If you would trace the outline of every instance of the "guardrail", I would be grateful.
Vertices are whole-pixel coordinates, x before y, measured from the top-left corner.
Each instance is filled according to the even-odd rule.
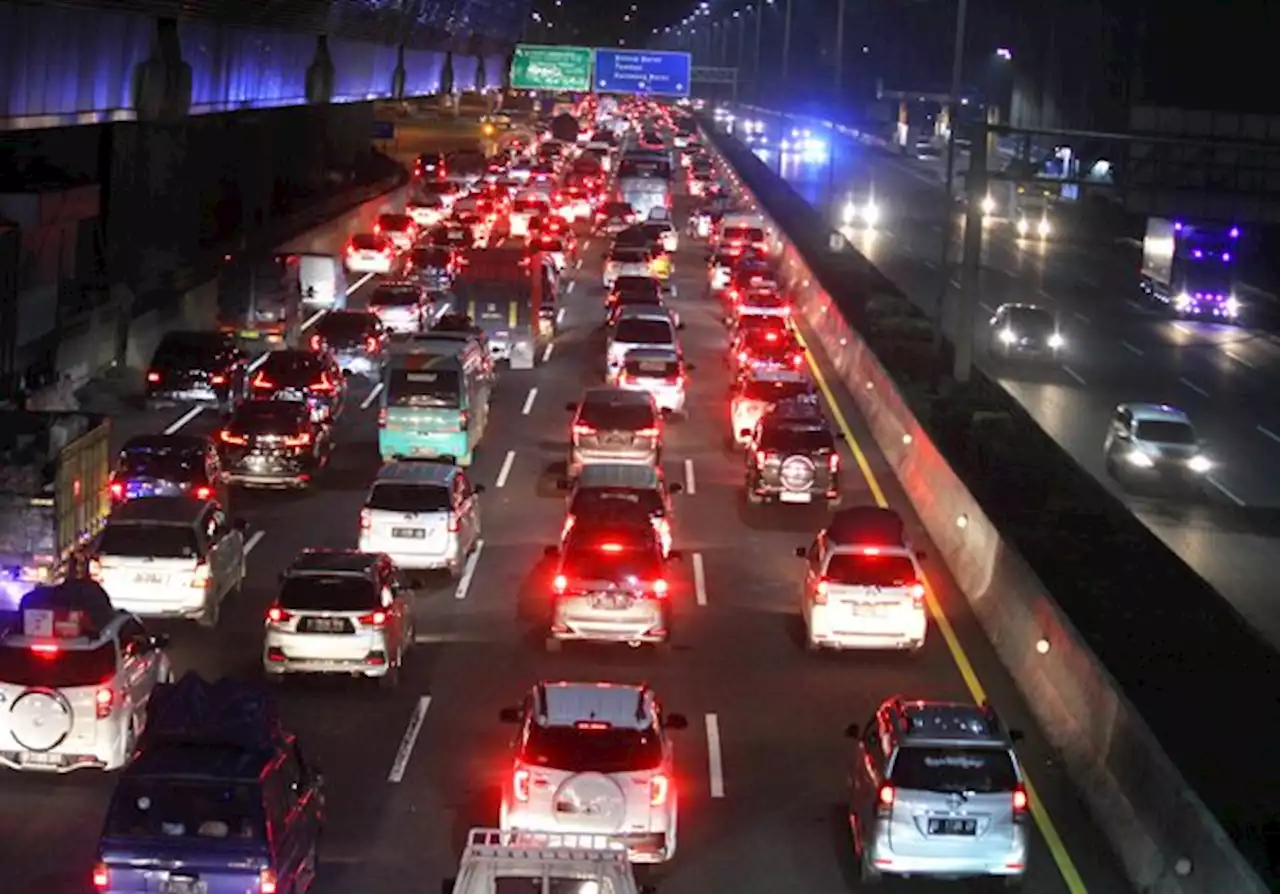
[[[828,251],[830,231],[793,238],[771,216],[772,209],[747,183],[779,189],[780,180],[750,152],[707,127],[708,138],[739,176],[738,184],[784,237],[783,266],[802,320],[862,412],[875,439],[1004,664],[1019,687],[1051,746],[1062,755],[1069,775],[1100,828],[1107,834],[1131,881],[1141,891],[1174,894],[1262,894],[1269,889],[1174,764],[1141,715],[1017,550],[1007,541],[913,413],[904,393],[866,342],[858,321],[849,321],[850,290],[819,279],[813,263]],[[877,300],[882,276],[851,249],[865,305]],[[1209,702],[1205,716],[1191,710],[1187,723],[1224,721]],[[1230,761],[1230,746],[1223,742],[1222,760]]]

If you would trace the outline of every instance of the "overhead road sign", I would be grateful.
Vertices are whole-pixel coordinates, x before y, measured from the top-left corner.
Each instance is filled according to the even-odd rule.
[[[691,58],[689,53],[679,52],[622,50],[599,48],[595,54],[596,70],[594,86],[598,92],[686,97],[690,94],[691,72]]]
[[[538,90],[564,92],[584,92],[590,90],[592,82],[591,75],[594,50],[582,47],[517,44],[512,62],[510,79],[512,90]]]

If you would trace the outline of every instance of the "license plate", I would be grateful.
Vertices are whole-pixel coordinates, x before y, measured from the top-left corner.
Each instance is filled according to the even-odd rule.
[[[807,492],[800,493],[783,491],[779,495],[779,501],[786,503],[806,504],[812,502],[812,494]]]
[[[854,603],[851,605],[852,613],[859,616],[874,617],[883,616],[887,614],[887,607],[882,605],[874,604]]]
[[[162,574],[151,572],[143,572],[135,575],[135,583],[157,584],[162,582],[164,578]]]
[[[596,594],[591,597],[591,604],[593,608],[608,609],[621,609],[629,607],[631,601],[629,597],[624,595],[608,594]]]
[[[951,818],[935,818],[928,821],[928,834],[935,835],[975,836],[977,829],[977,821],[973,819]]]
[[[161,886],[162,894],[205,894],[207,887],[206,883],[193,879],[170,879],[163,882]]]
[[[347,630],[347,624],[344,619],[324,618],[313,618],[309,620],[308,629],[310,632],[330,634],[335,633],[345,633]]]
[[[425,529],[417,528],[392,528],[392,535],[394,538],[415,539],[425,539],[426,533]]]
[[[61,758],[57,755],[47,753],[31,752],[24,752],[21,757],[21,763],[30,766],[57,766],[61,764]]]
[[[258,455],[251,455],[247,458],[247,462],[250,467],[256,469],[264,469],[268,464],[268,459],[266,456]]]

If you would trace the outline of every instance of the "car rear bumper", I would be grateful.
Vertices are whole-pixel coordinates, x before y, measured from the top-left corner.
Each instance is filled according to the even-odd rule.
[[[809,642],[818,647],[840,650],[883,650],[898,651],[919,649],[927,639],[928,622],[926,612],[898,612],[890,616],[861,618],[852,614],[852,610],[846,603],[832,602],[825,606],[809,606],[806,628]]]
[[[952,853],[943,855],[903,855],[895,852],[886,834],[877,834],[871,843],[867,857],[872,866],[883,875],[906,876],[926,876],[946,879],[972,877],[1021,877],[1026,873],[1027,853],[1025,834],[1015,833],[1015,842],[1007,849],[992,846],[975,848],[973,855]]]
[[[363,552],[383,553],[389,556],[400,568],[408,570],[435,570],[447,568],[457,564],[460,560],[460,545],[456,534],[450,534],[444,548],[439,550],[425,549],[418,551],[404,549],[405,540],[393,538],[360,536],[358,549]]]
[[[290,471],[256,471],[252,472],[237,470],[227,472],[227,483],[244,487],[275,488],[287,489],[292,488],[300,489],[308,487],[311,483],[311,472],[302,470]]]
[[[642,453],[612,453],[604,451],[572,451],[569,456],[568,463],[569,478],[576,478],[584,467],[588,465],[609,464],[618,464],[648,466],[657,466],[659,459],[659,449]]]

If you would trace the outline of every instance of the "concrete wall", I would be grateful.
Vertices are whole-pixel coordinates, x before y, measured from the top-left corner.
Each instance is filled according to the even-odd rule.
[[[783,239],[783,268],[811,346],[821,347],[864,416],[875,439],[1004,664],[1019,687],[1051,746],[1061,753],[1074,784],[1121,859],[1131,881],[1140,891],[1164,894],[1262,894],[1268,889],[1184,779],[1136,710],[1024,560],[1009,545],[920,425],[895,383],[809,267],[806,254],[825,250],[826,246],[799,246]],[[749,169],[751,178],[777,178],[745,150],[734,159]],[[753,192],[739,180],[738,186],[759,206]],[[1044,654],[1036,647],[1043,639],[1050,646]]]

